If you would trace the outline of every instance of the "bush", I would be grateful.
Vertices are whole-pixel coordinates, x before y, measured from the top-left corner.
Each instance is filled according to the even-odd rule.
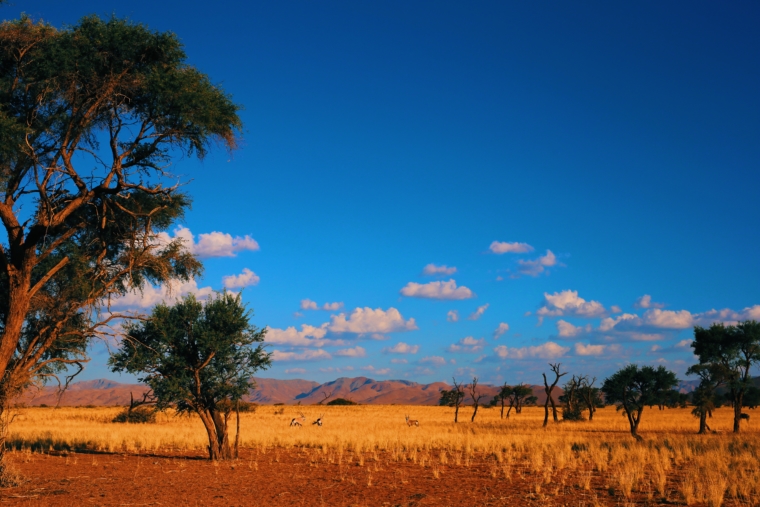
[[[119,413],[113,420],[114,423],[155,423],[156,417],[156,413],[155,409],[147,407],[138,407],[132,410],[126,409]]]
[[[562,416],[563,420],[572,421],[581,421],[585,420],[581,409],[577,405],[572,407],[563,407]]]
[[[341,398],[337,398],[329,402],[325,405],[332,405],[330,406],[339,405],[358,405],[358,403],[352,401],[347,399]]]

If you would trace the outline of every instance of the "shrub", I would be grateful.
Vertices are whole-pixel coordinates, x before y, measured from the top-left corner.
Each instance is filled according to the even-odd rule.
[[[156,410],[148,407],[138,407],[132,410],[126,409],[119,413],[113,420],[114,423],[154,423],[156,419]]]
[[[328,405],[357,405],[359,404],[355,402],[347,399],[341,398],[337,398],[325,404]]]

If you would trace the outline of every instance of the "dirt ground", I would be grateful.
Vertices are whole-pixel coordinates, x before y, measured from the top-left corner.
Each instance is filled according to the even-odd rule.
[[[653,498],[640,492],[627,499],[618,494],[600,476],[593,479],[587,490],[571,472],[556,475],[549,480],[515,464],[506,470],[484,456],[467,464],[425,464],[393,461],[390,455],[369,455],[361,465],[354,459],[340,459],[341,463],[317,449],[270,449],[266,452],[245,450],[235,462],[212,463],[198,455],[138,455],[73,453],[62,455],[15,452],[9,457],[27,482],[18,487],[0,490],[0,504],[23,506],[168,506],[404,506],[559,506],[648,505],[680,503],[674,490],[672,500]]]

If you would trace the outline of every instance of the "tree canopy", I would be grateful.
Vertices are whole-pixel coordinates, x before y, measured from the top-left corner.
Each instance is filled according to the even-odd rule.
[[[679,383],[675,374],[662,366],[655,368],[648,366],[638,367],[634,363],[621,369],[605,380],[602,387],[607,403],[617,405],[617,409],[625,412],[629,422],[631,434],[639,441],[638,429],[642,414],[645,406],[657,404],[665,392],[669,391]]]
[[[214,143],[234,149],[241,125],[236,104],[209,78],[185,62],[186,56],[176,34],[153,31],[142,25],[115,18],[105,20],[92,15],[63,30],[26,18],[0,23],[0,220],[6,237],[0,237],[0,411],[31,379],[52,375],[66,366],[84,361],[87,341],[115,320],[126,316],[109,311],[111,299],[148,285],[188,279],[200,273],[201,265],[178,241],[160,242],[157,235],[182,216],[191,199],[178,190],[179,182],[167,171],[173,156],[185,153],[203,157]]]
[[[211,459],[226,459],[232,457],[229,444],[227,418],[234,402],[239,401],[253,385],[252,374],[270,365],[270,358],[263,348],[265,329],[259,330],[248,322],[252,313],[247,311],[239,294],[221,293],[204,304],[190,295],[170,307],[164,304],[156,306],[149,320],[127,325],[127,334],[119,349],[108,361],[113,371],[124,371],[139,375],[139,379],[153,390],[159,410],[172,406],[179,412],[194,412],[199,415],[207,431],[209,439],[209,454]]]
[[[694,330],[694,339],[691,344],[702,368],[691,367],[690,371],[700,376],[705,383],[705,375],[709,373],[711,384],[716,384],[711,389],[720,384],[727,388],[727,396],[734,408],[734,421],[733,430],[736,434],[740,431],[741,411],[748,393],[752,387],[751,369],[760,362],[760,323],[752,320],[726,326],[722,323],[716,323],[707,328],[696,326]]]

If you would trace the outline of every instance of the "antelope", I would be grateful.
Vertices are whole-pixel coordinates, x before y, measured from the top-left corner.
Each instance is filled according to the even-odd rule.
[[[405,415],[406,422],[409,427],[410,427],[414,426],[419,427],[419,421],[417,420],[410,420],[408,415]]]
[[[322,421],[324,414],[320,414],[320,416],[311,424],[313,425],[315,424],[319,426],[317,427],[322,427],[322,425],[323,421]]]
[[[303,413],[299,412],[300,416],[301,417],[296,417],[291,419],[290,426],[292,427],[296,426],[301,427],[306,420],[306,418]]]
[[[750,419],[750,415],[746,413],[741,413],[739,417],[740,420],[746,420],[748,423]]]

